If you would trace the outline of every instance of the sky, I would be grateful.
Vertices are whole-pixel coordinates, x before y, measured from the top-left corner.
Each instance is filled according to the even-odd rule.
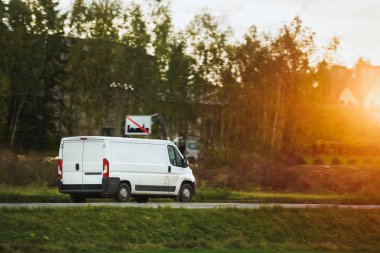
[[[241,40],[244,35],[251,25],[256,25],[259,31],[276,34],[283,25],[288,23],[296,16],[300,16],[305,26],[311,28],[316,34],[316,44],[320,47],[328,44],[332,37],[338,37],[341,42],[336,55],[337,64],[349,66],[353,66],[359,57],[369,60],[374,65],[380,65],[380,0],[171,0],[173,23],[176,29],[184,29],[193,17],[206,7],[223,28],[231,27],[237,40]],[[74,0],[60,0],[61,10],[68,10]],[[152,0],[133,0],[146,9]],[[126,6],[132,0],[121,0]]]

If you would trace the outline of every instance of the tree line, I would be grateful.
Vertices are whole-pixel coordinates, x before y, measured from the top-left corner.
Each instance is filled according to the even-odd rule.
[[[0,119],[1,145],[27,149],[31,148],[44,149],[55,147],[62,136],[100,134],[103,126],[114,126],[117,134],[125,115],[161,113],[166,119],[171,135],[190,136],[199,136],[204,149],[218,150],[226,154],[243,150],[266,151],[273,153],[292,154],[301,150],[311,142],[307,139],[314,126],[306,121],[315,110],[315,105],[324,100],[323,86],[331,85],[322,75],[331,65],[331,54],[339,43],[335,40],[323,50],[317,48],[314,42],[315,35],[297,16],[289,23],[282,26],[276,34],[259,33],[255,25],[251,27],[239,41],[234,41],[231,29],[222,29],[214,17],[206,9],[195,15],[184,30],[177,31],[173,25],[170,3],[166,1],[152,2],[147,10],[132,2],[124,6],[120,1],[102,0],[75,0],[68,12],[59,11],[57,2],[52,0],[11,0],[7,3],[0,0]],[[318,80],[319,90],[312,85]],[[317,53],[324,56],[315,59]]]

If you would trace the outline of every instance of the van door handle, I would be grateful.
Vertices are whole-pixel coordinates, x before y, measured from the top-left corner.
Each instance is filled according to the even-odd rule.
[[[79,166],[78,162],[75,166],[75,168],[78,172],[79,168]]]
[[[168,172],[171,173],[171,166],[168,166]]]

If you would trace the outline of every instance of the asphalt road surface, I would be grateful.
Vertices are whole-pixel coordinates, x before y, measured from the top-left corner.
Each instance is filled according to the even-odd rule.
[[[0,207],[15,208],[19,208],[23,207],[32,208],[49,207],[47,208],[66,207],[95,206],[120,207],[127,207],[150,208],[173,208],[196,209],[204,209],[227,208],[248,209],[271,208],[275,207],[286,208],[304,209],[307,208],[334,208],[345,209],[349,208],[354,209],[380,209],[380,205],[347,205],[325,204],[297,204],[275,203],[206,203],[189,203],[167,202],[159,203],[155,202],[147,203],[116,203],[112,202],[100,203],[95,203],[0,203]]]

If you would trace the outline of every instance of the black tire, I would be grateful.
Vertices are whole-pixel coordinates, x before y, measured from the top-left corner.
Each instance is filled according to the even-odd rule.
[[[82,196],[84,195],[76,194],[70,194],[70,197],[73,203],[84,203],[86,201],[86,197]]]
[[[187,183],[183,183],[185,184],[182,184],[179,195],[179,201],[182,202],[190,202],[193,196],[193,189],[191,185]]]
[[[146,203],[149,199],[149,197],[135,197],[135,201],[139,203]]]
[[[121,183],[118,188],[118,190],[116,194],[115,199],[120,202],[128,202],[130,198],[131,194],[131,191],[129,185],[125,183]]]

